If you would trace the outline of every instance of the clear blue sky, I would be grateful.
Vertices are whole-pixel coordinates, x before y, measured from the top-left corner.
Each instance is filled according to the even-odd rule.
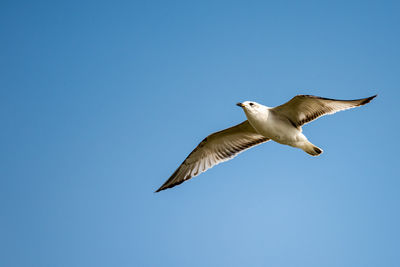
[[[0,141],[0,266],[15,266],[283,266],[310,267],[399,266],[400,258],[399,169],[400,21],[398,1],[164,1],[3,1],[0,5]],[[279,105],[297,94],[309,94],[344,99],[367,97],[378,93],[378,97],[366,106],[319,119],[303,129],[312,142],[325,150],[320,157],[314,158],[299,150],[271,142],[255,148],[175,188],[157,194],[153,193],[173,172],[198,143],[208,134],[244,121],[244,113],[234,104],[239,101],[253,100],[268,106]]]

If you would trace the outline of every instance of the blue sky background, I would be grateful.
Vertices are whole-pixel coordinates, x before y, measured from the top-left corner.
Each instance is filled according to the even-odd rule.
[[[399,146],[400,22],[399,1],[207,1],[2,1],[0,5],[0,148],[0,266],[342,266],[399,266],[400,215]],[[198,143],[207,135],[243,121],[244,113],[234,105],[237,101],[253,100],[269,106],[279,105],[299,93],[346,99],[366,97],[378,93],[379,97],[366,106],[323,118],[303,128],[307,137],[325,152],[316,159],[299,150],[271,142],[255,148],[175,188],[157,194],[153,193],[173,172]]]

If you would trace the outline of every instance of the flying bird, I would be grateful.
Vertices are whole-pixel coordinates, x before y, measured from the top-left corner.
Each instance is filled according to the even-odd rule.
[[[196,176],[214,166],[220,163],[231,159],[240,153],[250,148],[268,141],[272,140],[281,144],[287,145],[301,149],[312,156],[318,156],[324,151],[310,142],[302,132],[302,126],[322,116],[344,110],[364,105],[370,102],[376,95],[366,98],[351,100],[339,100],[320,97],[309,95],[297,95],[285,104],[273,108],[251,101],[246,101],[242,103],[237,103],[237,106],[241,107],[245,113],[247,120],[237,125],[212,134],[206,137],[188,156],[178,168],[171,176],[156,192],[158,192],[177,185]]]

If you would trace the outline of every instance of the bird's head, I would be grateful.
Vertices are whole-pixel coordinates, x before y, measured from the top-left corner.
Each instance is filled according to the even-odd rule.
[[[246,101],[242,103],[238,102],[236,105],[242,108],[246,114],[255,114],[260,112],[266,108],[265,106],[253,101]]]
[[[242,103],[238,102],[236,105],[242,108],[248,118],[257,116],[264,116],[267,112],[268,114],[268,107],[253,101],[246,101]]]

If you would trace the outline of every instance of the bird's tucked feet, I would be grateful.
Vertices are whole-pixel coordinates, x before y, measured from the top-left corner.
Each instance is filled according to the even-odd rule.
[[[305,144],[302,148],[305,152],[313,156],[317,156],[321,154],[323,151],[323,150],[309,142]]]

